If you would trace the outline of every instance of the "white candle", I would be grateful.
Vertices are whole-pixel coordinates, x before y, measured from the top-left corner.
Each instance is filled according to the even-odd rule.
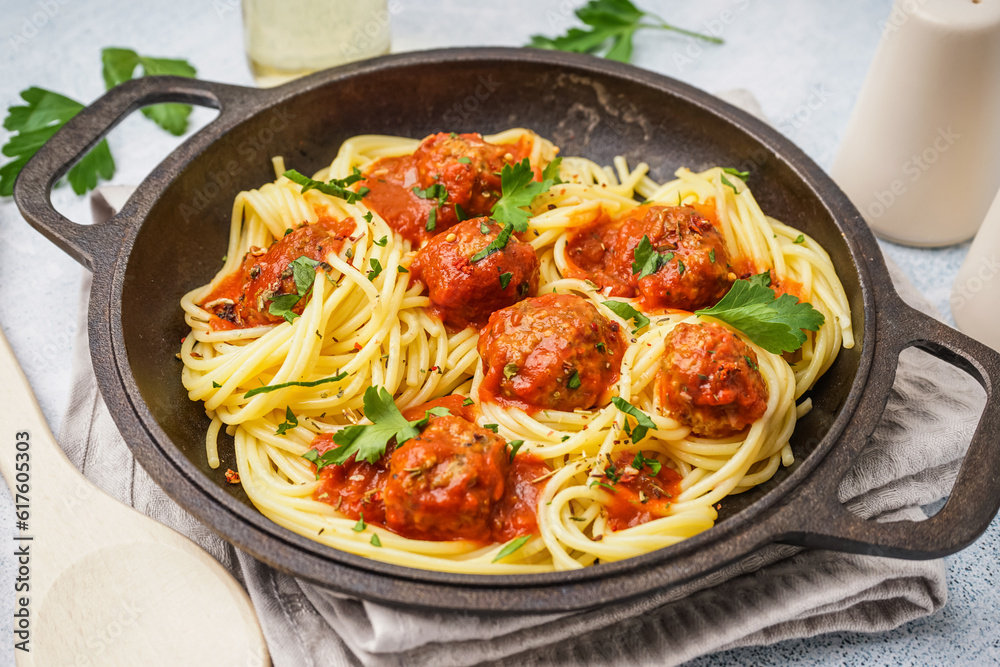
[[[832,176],[855,203],[876,234],[889,240],[920,246],[948,245],[973,237],[1000,185],[1000,0],[896,0],[832,169]]]

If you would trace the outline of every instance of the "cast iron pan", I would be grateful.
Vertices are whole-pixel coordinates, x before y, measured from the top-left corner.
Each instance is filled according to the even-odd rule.
[[[422,607],[537,612],[586,608],[676,585],[774,542],[913,559],[941,557],[967,546],[985,530],[1000,505],[1000,411],[995,387],[1000,378],[1000,355],[904,304],[894,291],[874,237],[847,198],[809,158],[770,127],[705,93],[651,72],[586,56],[529,50],[492,48],[446,50],[391,56],[323,72],[276,89],[259,90],[175,77],[145,78],[118,86],[75,117],[24,166],[14,194],[25,219],[95,274],[88,327],[95,370],[107,405],[137,460],[174,500],[231,543],[280,570],[362,598]],[[571,572],[495,577],[431,572],[384,564],[328,548],[273,524],[254,509],[242,491],[206,465],[203,438],[208,423],[200,405],[189,401],[179,379],[181,365],[174,356],[186,331],[178,302],[183,293],[208,281],[222,264],[234,195],[274,179],[269,157],[282,154],[288,166],[307,174],[328,164],[343,139],[361,133],[388,133],[420,138],[438,130],[489,133],[516,126],[529,127],[561,146],[564,155],[584,155],[607,165],[616,154],[648,162],[655,179],[666,181],[677,167],[734,166],[750,170],[749,185],[765,211],[813,236],[831,253],[850,299],[858,345],[843,352],[811,394],[815,408],[798,424],[792,442],[797,463],[751,492],[725,499],[715,528],[672,547],[631,559]],[[938,514],[924,522],[874,523],[855,517],[838,501],[837,486],[875,426],[886,404],[900,351],[915,345],[971,374],[985,387],[988,401],[950,499]],[[49,196],[52,185],[123,117],[144,105],[177,101],[221,109],[220,115],[157,166],[118,215],[105,224],[83,226],[54,211]],[[229,441],[219,451],[224,463],[234,461]]]

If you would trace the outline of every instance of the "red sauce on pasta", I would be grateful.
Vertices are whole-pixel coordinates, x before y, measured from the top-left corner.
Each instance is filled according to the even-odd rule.
[[[680,492],[681,475],[671,468],[663,465],[654,475],[648,464],[637,470],[632,464],[635,460],[635,452],[623,451],[618,454],[613,465],[605,469],[605,476],[598,480],[607,487],[601,487],[608,493],[605,505],[609,527],[615,531],[623,530],[665,516],[673,501]]]

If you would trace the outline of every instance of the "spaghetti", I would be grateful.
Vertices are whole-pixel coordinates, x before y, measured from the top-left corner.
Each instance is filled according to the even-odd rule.
[[[537,288],[526,278],[500,278],[500,291],[514,295],[512,308],[545,307],[546,300],[571,299],[610,331],[596,346],[604,352],[622,338],[615,368],[608,361],[608,389],[584,407],[535,406],[504,398],[484,367],[481,336],[501,336],[496,313],[484,324],[474,313],[449,323],[410,271],[419,244],[458,236],[462,207],[448,206],[450,193],[406,179],[404,162],[424,145],[418,140],[369,135],[346,140],[331,164],[313,179],[346,183],[359,197],[335,197],[282,176],[258,189],[240,193],[234,203],[227,260],[213,281],[188,293],[181,302],[191,331],[181,347],[182,379],[192,401],[202,401],[211,423],[205,439],[209,465],[221,466],[216,442],[222,429],[233,437],[239,480],[254,505],[275,523],[334,548],[399,565],[452,572],[510,574],[572,569],[631,557],[677,543],[713,526],[720,500],[763,483],[794,458],[788,442],[797,420],[811,408],[806,393],[831,364],[840,348],[853,346],[850,310],[831,260],[818,242],[764,214],[739,175],[717,167],[698,173],[679,168],[675,179],[661,185],[649,177],[646,163],[630,167],[621,156],[605,167],[581,157],[566,157],[558,167],[560,181],[529,201],[527,231],[513,236],[537,257]],[[663,307],[651,308],[643,293],[616,297],[615,287],[591,278],[572,254],[587,230],[596,235],[627,218],[680,207],[709,221],[733,268],[745,275],[768,272],[774,288],[808,301],[826,320],[794,354],[773,354],[709,317]],[[381,464],[315,469],[316,451],[351,424],[365,423],[365,395],[371,387],[384,388],[410,420],[427,414],[432,428],[466,429],[473,440],[485,425],[504,447],[502,461],[484,449],[489,465],[509,466],[507,486],[496,493],[517,504],[526,529],[506,514],[499,522],[508,528],[481,535],[459,531],[455,540],[431,533],[390,531],[368,500],[382,497],[392,446]],[[743,373],[759,379],[759,414],[719,436],[698,435],[670,406],[674,395],[662,366],[682,333],[716,326]],[[527,158],[539,181],[559,149],[528,130],[514,129],[483,139],[500,157],[482,175]],[[340,485],[369,486],[356,508],[330,492],[335,474]],[[421,196],[406,203],[376,189],[397,176],[398,186]],[[498,195],[499,182],[475,185],[472,197]],[[574,388],[595,375],[576,372],[562,382]],[[451,418],[425,413],[429,401],[433,405],[450,407]],[[409,215],[420,224],[392,225],[395,215]],[[484,218],[482,233],[497,237],[498,227]],[[456,415],[462,415],[478,426],[450,426]],[[387,164],[404,165],[387,176],[377,173]],[[286,174],[282,158],[274,158],[276,173]],[[674,252],[649,261],[668,264]]]

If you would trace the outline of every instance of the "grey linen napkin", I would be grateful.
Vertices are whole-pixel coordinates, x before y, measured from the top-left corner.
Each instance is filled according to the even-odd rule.
[[[947,600],[943,561],[916,562],[806,550],[775,544],[719,571],[671,590],[585,612],[526,616],[413,611],[342,596],[278,572],[229,545],[180,508],[135,463],[100,396],[91,366],[85,319],[90,277],[83,280],[70,403],[60,441],[69,458],[94,482],[121,501],[192,538],[223,563],[245,585],[253,599],[275,667],[307,665],[547,665],[551,664],[674,665],[719,650],[845,630],[871,632],[884,631],[938,610]],[[878,520],[924,518],[920,506],[942,499],[950,489],[984,403],[983,391],[967,376],[922,352],[907,350],[900,358],[897,378],[882,421],[856,465],[841,483],[840,499],[861,516]],[[890,266],[898,290],[912,305],[934,315],[933,309],[895,267]],[[95,215],[106,217],[128,193],[120,189],[95,195]]]

